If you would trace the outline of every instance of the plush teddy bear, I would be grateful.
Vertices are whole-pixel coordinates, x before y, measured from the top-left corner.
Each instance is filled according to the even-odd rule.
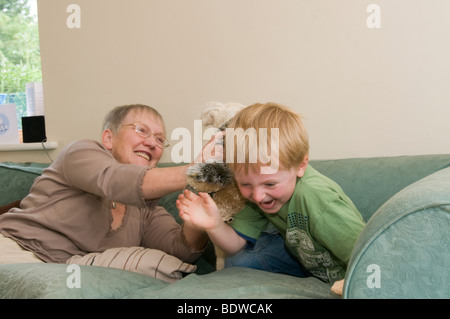
[[[202,111],[201,116],[203,126],[206,127],[211,126],[220,129],[228,121],[238,112],[246,106],[239,103],[229,103],[225,104],[218,102],[214,101],[207,104],[207,107]]]
[[[213,162],[203,162],[190,166],[187,172],[187,189],[195,193],[202,192],[209,193],[216,203],[224,222],[229,223],[232,221],[234,215],[242,209],[245,205],[245,200],[241,195],[236,184],[232,173],[230,169],[225,163]],[[202,122],[205,127],[208,126],[216,127],[220,130],[225,130],[227,122],[241,109],[246,106],[236,103],[223,104],[218,102],[212,102],[202,113]],[[215,246],[216,260],[216,270],[224,269],[226,254]],[[223,143],[223,137],[220,142]]]

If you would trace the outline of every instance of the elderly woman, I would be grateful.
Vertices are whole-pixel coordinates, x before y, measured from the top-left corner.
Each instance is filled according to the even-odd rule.
[[[168,146],[163,119],[154,108],[144,105],[127,105],[113,109],[106,117],[100,143],[92,140],[83,140],[70,144],[33,184],[29,194],[22,200],[20,208],[14,208],[0,216],[0,263],[41,262],[65,263],[73,255],[84,255],[94,252],[102,252],[110,248],[138,246],[160,250],[187,262],[193,262],[199,258],[207,242],[207,235],[187,222],[181,227],[164,208],[157,206],[157,199],[166,194],[183,188],[186,184],[185,173],[188,165],[166,168],[155,167],[162,155],[164,147]]]

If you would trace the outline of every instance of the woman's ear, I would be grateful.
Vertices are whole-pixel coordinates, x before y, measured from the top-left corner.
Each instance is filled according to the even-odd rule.
[[[103,146],[109,150],[113,149],[112,148],[113,142],[112,143],[113,137],[113,132],[109,129],[105,129],[102,134],[102,142]]]
[[[297,172],[297,177],[302,177],[304,174],[308,164],[309,160],[309,155],[305,155],[305,156],[302,162],[298,167]]]

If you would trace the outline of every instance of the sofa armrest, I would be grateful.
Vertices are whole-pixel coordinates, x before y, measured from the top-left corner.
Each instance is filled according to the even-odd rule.
[[[345,298],[450,298],[450,276],[448,276],[450,237],[450,168],[445,168],[410,185],[395,195],[379,208],[368,222],[354,247],[347,271],[343,294]]]

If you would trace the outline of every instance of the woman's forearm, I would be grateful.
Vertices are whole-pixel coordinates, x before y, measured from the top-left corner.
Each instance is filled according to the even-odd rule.
[[[197,157],[195,161],[189,164],[179,166],[167,167],[163,168],[155,167],[147,171],[146,176],[145,174],[142,189],[143,197],[149,200],[156,199],[175,191],[182,190],[187,185],[186,174],[187,168],[191,165],[211,159],[223,157],[222,148],[216,144],[215,139],[219,136],[223,135],[223,133],[217,133],[203,148],[201,153]]]
[[[187,185],[186,176],[186,172],[189,164],[186,165],[162,168],[156,167],[151,169],[146,172],[142,185],[142,193],[144,198],[149,200],[156,199],[175,191],[181,190]]]

